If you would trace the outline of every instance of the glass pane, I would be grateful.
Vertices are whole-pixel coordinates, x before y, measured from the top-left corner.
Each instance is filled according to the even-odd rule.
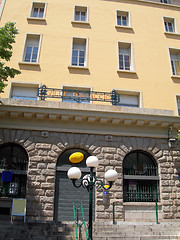
[[[36,53],[37,55],[38,51],[38,47],[34,47],[33,49],[33,53]]]
[[[123,62],[121,59],[119,62],[119,69],[124,69]]]
[[[73,50],[72,56],[75,57],[79,56],[78,55],[78,50]]]
[[[27,53],[27,51],[25,57],[24,61],[26,62],[30,62],[31,57],[31,53]]]
[[[176,75],[180,75],[180,66],[179,61],[175,61]]]
[[[81,12],[81,21],[86,21],[86,13],[85,12]]]
[[[37,54],[35,53],[33,53],[32,58],[32,62],[37,62]]]
[[[126,16],[123,16],[122,18],[123,22],[123,26],[127,26],[127,20]]]
[[[80,57],[84,57],[85,55],[85,51],[80,51],[79,54]]]
[[[173,75],[176,75],[174,62],[175,61],[171,60],[171,63]]]
[[[173,32],[173,24],[170,22],[168,22],[168,30],[169,32]]]
[[[72,57],[72,65],[78,66],[77,65],[77,57]]]
[[[26,49],[26,53],[31,53],[32,51],[32,47],[27,47]]]
[[[75,20],[78,21],[80,20],[80,11],[75,11]]]
[[[84,58],[79,58],[79,66],[84,66]]]
[[[39,14],[39,18],[43,18],[44,12],[44,8],[40,8]]]
[[[121,20],[121,16],[117,16],[117,25],[122,25]]]
[[[38,8],[34,8],[33,11],[33,17],[38,17]]]
[[[168,25],[166,21],[165,24],[165,30],[168,31]]]

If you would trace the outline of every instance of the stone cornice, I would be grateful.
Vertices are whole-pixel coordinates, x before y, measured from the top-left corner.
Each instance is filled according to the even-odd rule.
[[[1,99],[2,104],[0,106],[0,125],[5,128],[13,127],[14,128],[34,129],[58,131],[57,130],[84,132],[94,132],[99,133],[112,134],[118,134],[117,130],[127,135],[142,135],[147,136],[151,135],[162,136],[167,136],[167,130],[169,126],[171,126],[176,129],[180,129],[180,118],[173,115],[173,111],[165,110],[148,109],[114,106],[91,104],[86,104],[58,102],[12,99]]]

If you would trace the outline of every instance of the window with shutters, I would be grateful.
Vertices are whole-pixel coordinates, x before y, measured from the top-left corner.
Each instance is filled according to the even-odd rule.
[[[180,76],[180,49],[174,49],[170,48],[169,50],[170,56],[171,65],[172,75],[175,76]]]
[[[32,2],[32,3],[29,16],[28,19],[43,20],[45,20],[45,15],[46,11],[47,3],[43,2]]]
[[[88,21],[88,7],[86,6],[74,6],[74,14],[73,21],[78,22],[87,23]]]
[[[126,11],[116,10],[116,27],[131,27],[130,14],[130,12]]]
[[[78,38],[74,37],[72,43],[72,51],[71,62],[71,66],[83,67],[87,67],[87,52],[88,40],[85,38]]]
[[[119,71],[127,71],[129,72],[134,71],[134,61],[133,57],[132,44],[130,43],[122,42],[118,42],[118,55],[119,65],[118,67]]]
[[[115,105],[119,106],[136,107],[140,107],[141,105],[141,100],[140,102],[141,96],[140,98],[141,94],[140,92],[132,91],[120,90],[116,90],[116,92],[120,95],[119,102]]]
[[[27,34],[25,39],[25,43],[23,51],[22,63],[37,64],[39,61],[39,56],[41,43],[42,35],[40,34]]]
[[[31,84],[25,83],[25,84],[14,82],[12,82],[10,88],[10,97],[13,98],[18,99],[22,99],[37,100],[37,97],[39,84]]]
[[[165,33],[174,34],[172,33],[177,34],[178,34],[178,32],[177,23],[175,18],[167,17],[163,17],[165,32]]]

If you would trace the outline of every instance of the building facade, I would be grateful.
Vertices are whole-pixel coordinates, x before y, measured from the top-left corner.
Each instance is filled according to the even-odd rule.
[[[18,1],[8,0],[3,2],[1,21],[1,26],[10,21],[16,22],[16,26],[19,30],[13,49],[13,55],[9,64],[13,67],[20,70],[21,74],[9,80],[9,84],[1,95],[0,116],[0,171],[1,175],[0,198],[0,208],[3,215],[9,215],[13,197],[25,197],[27,201],[27,221],[73,221],[72,203],[79,205],[82,201],[87,218],[88,210],[88,193],[82,189],[75,189],[67,176],[67,171],[72,165],[69,161],[69,156],[75,152],[82,152],[85,158],[81,163],[76,165],[80,167],[84,176],[89,171],[85,163],[86,158],[91,155],[97,156],[100,163],[96,170],[96,176],[104,181],[104,172],[109,169],[115,169],[118,173],[118,179],[105,197],[104,190],[94,190],[94,220],[99,221],[108,221],[112,220],[113,201],[115,205],[115,221],[156,221],[155,203],[158,202],[158,212],[160,221],[179,221],[180,215],[180,157],[179,153],[180,105],[180,19],[179,15],[180,5],[179,0],[162,0],[146,1],[141,0],[97,1],[63,1],[53,0],[49,2],[35,1]]]

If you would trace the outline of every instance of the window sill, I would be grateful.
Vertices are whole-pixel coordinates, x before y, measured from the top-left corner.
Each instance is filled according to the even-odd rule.
[[[154,206],[155,204],[155,202],[133,202],[133,206]],[[132,202],[123,202],[123,206],[132,206]],[[162,203],[158,202],[158,206],[161,206],[161,204]]]
[[[79,69],[88,70],[89,68],[85,66],[77,66],[69,65],[68,68],[71,69]]]
[[[171,78],[176,78],[180,79],[180,75],[172,75]]]
[[[90,23],[85,21],[76,21],[74,20],[70,22],[73,24],[81,24],[90,25]]]
[[[44,18],[32,17],[28,17],[27,20],[41,21],[46,21],[46,19]]]
[[[125,26],[119,25],[115,25],[115,28],[122,29],[128,29],[132,30],[133,28],[130,26]]]
[[[117,72],[120,73],[125,73],[136,74],[136,71],[130,70],[122,70],[118,69]]]
[[[179,36],[180,38],[180,33],[170,32],[164,32],[165,35],[174,36]]]
[[[39,66],[40,64],[39,63],[29,62],[22,62],[24,61],[18,63],[21,65],[26,65]]]

